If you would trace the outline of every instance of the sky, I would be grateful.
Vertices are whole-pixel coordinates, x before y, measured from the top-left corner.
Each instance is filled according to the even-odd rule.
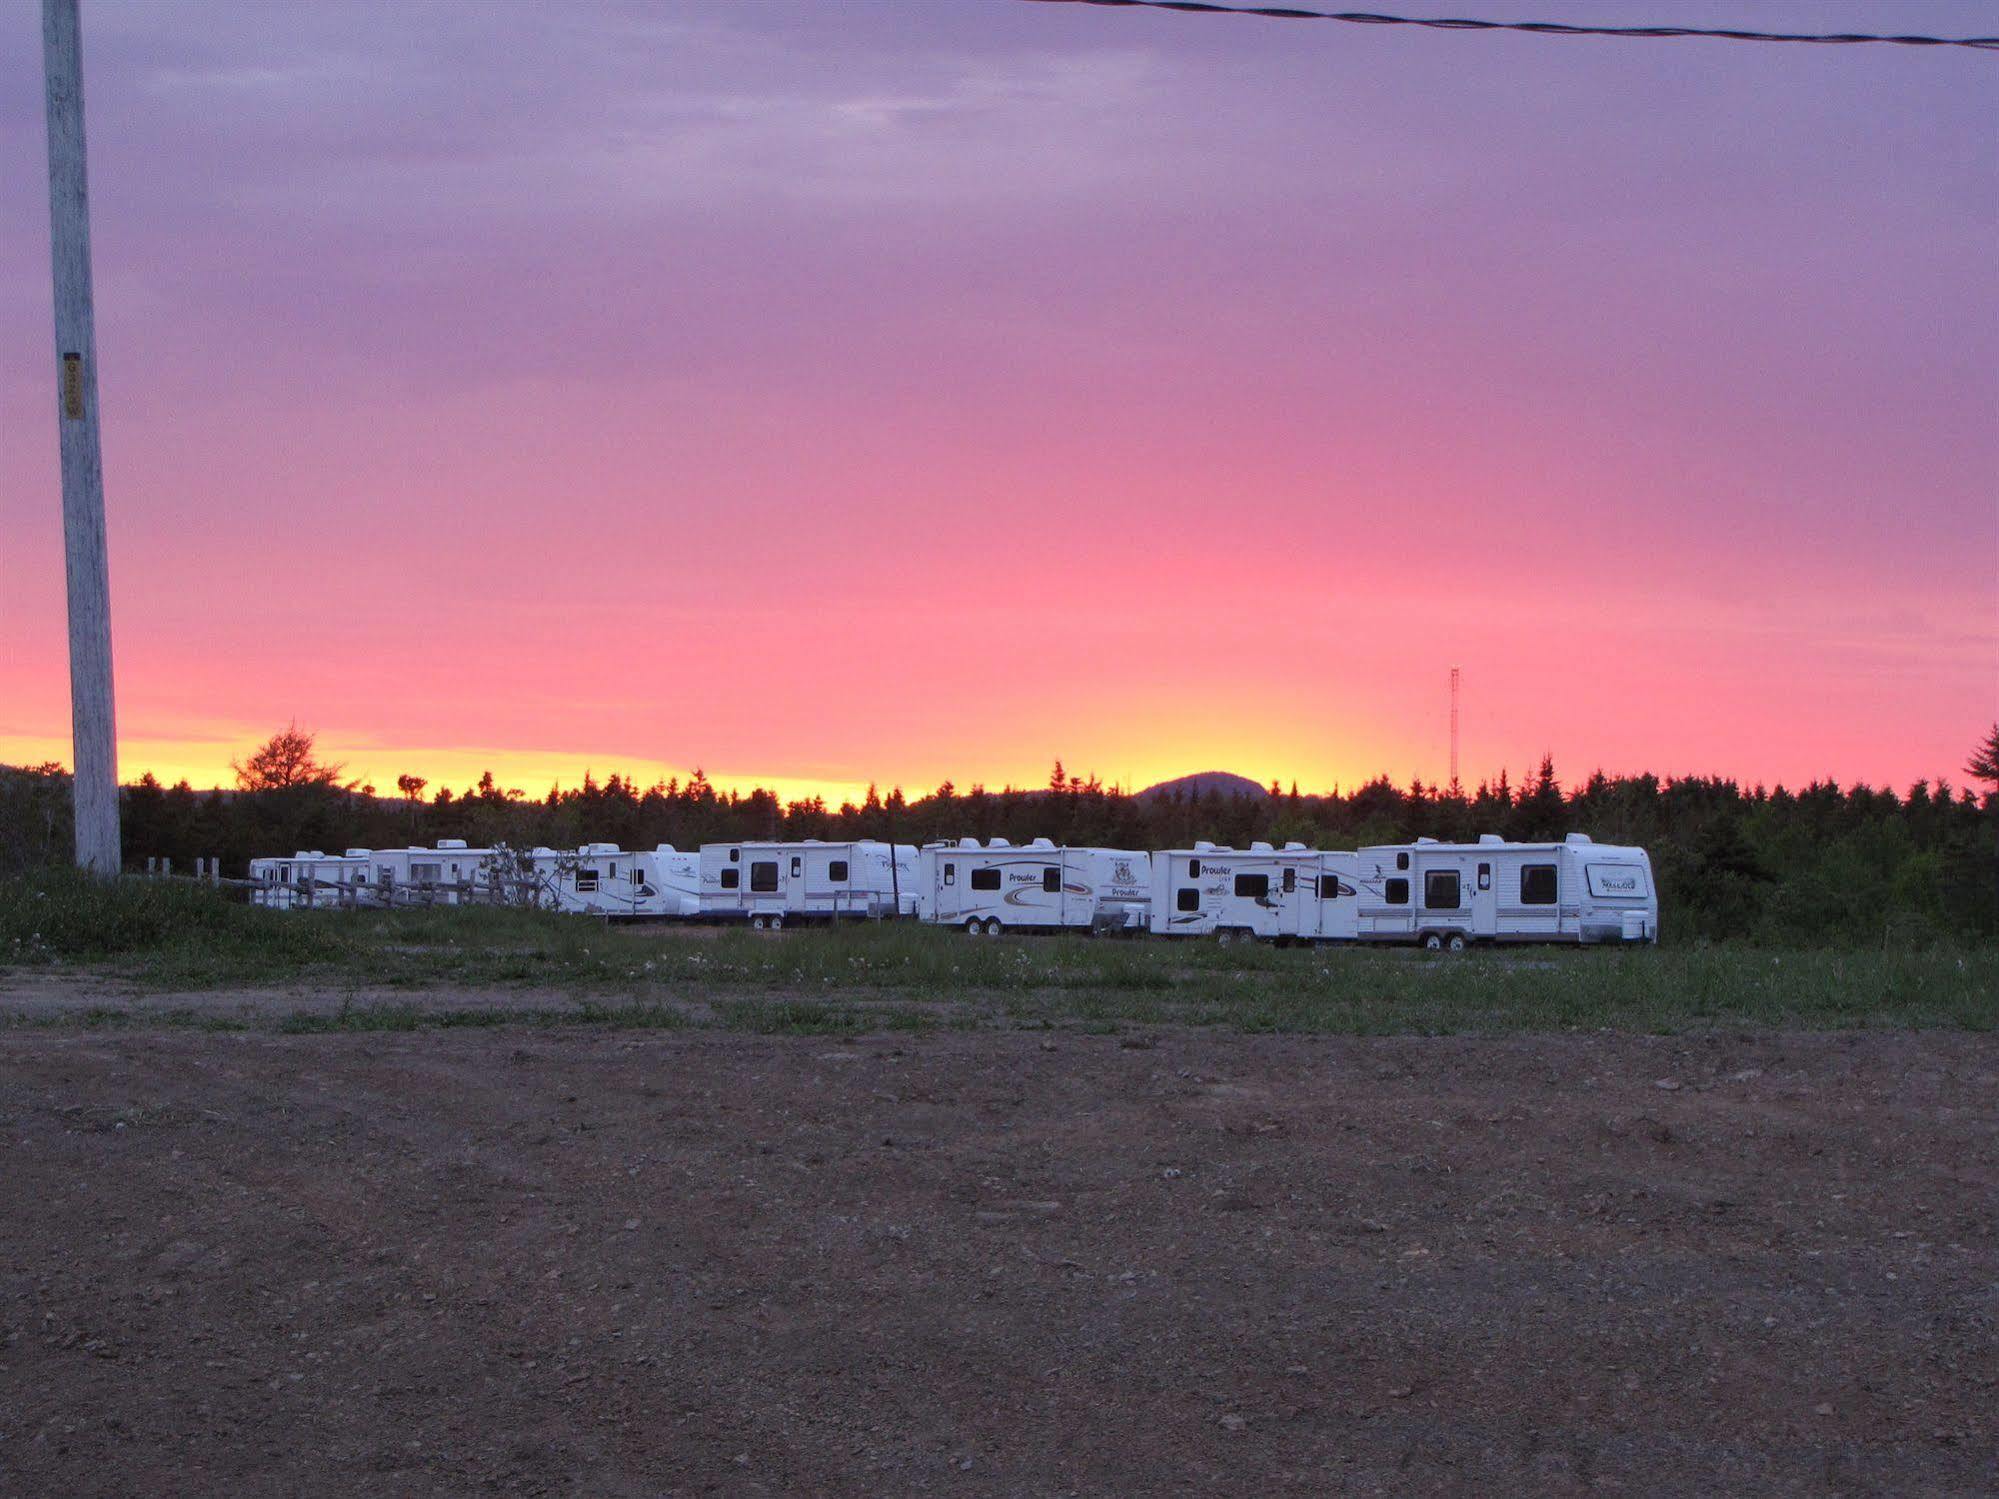
[[[161,4],[85,0],[85,59],[121,774],[228,784],[230,760],[294,720],[355,778],[468,783],[484,768],[531,793],[613,771],[843,797],[863,785],[1042,784],[1052,760],[1127,786],[1210,768],[1324,788],[1447,775],[1450,667],[1461,667],[1464,781],[1553,758],[1566,781],[1596,770],[1898,785],[1959,770],[1999,709],[1999,57],[1973,51],[1529,38],[974,0]],[[0,763],[69,759],[39,19],[25,4],[0,13]],[[1978,0],[1657,0],[1642,19],[1806,29],[1999,31]],[[1634,20],[1609,0],[1464,0],[1511,19]]]

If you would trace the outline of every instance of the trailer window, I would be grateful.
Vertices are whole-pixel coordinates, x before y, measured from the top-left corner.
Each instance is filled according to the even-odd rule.
[[[1520,904],[1525,905],[1556,905],[1558,891],[1557,866],[1551,863],[1523,865],[1520,874]]]
[[[575,887],[578,892],[595,892],[599,886],[599,872],[594,869],[578,869],[575,880]]]
[[[1644,898],[1648,893],[1644,870],[1634,865],[1590,864],[1584,869],[1590,895],[1601,898]]]
[[[750,890],[755,893],[775,893],[778,888],[778,866],[775,860],[754,861],[750,867]]]
[[[1384,899],[1388,905],[1407,905],[1409,898],[1409,882],[1406,878],[1394,877],[1386,880],[1384,886]]]
[[[1286,867],[1282,874],[1282,888],[1287,893],[1295,891],[1297,884],[1297,870],[1292,867]]]
[[[1001,876],[998,868],[988,867],[974,869],[969,876],[970,887],[975,890],[986,891],[998,890],[1001,886]]]
[[[1396,856],[1396,868],[1399,870],[1407,870],[1410,866],[1410,855],[1406,852],[1398,852]]]
[[[278,874],[277,878],[280,883],[290,883],[291,877],[290,865],[280,865],[278,868]]]
[[[802,867],[802,859],[798,856],[793,856],[790,861],[790,872],[791,876],[796,877],[800,875]]]
[[[846,882],[849,877],[849,869],[848,862],[844,860],[834,860],[829,862],[828,871],[829,879],[835,882]]]
[[[1480,862],[1477,867],[1477,886],[1480,891],[1490,890],[1492,883],[1492,869],[1490,863]]]
[[[741,854],[740,849],[732,848],[728,852],[728,858],[731,863],[739,863]]]
[[[619,865],[615,862],[611,862],[608,867],[608,877],[615,881],[618,877]],[[454,875],[458,872],[458,866],[454,863],[453,868]]]
[[[1178,910],[1184,912],[1194,912],[1200,909],[1200,892],[1194,887],[1183,887],[1177,892],[1176,905]]]
[[[1198,879],[1201,874],[1201,861],[1198,858],[1189,860],[1188,875],[1189,878]]]
[[[642,884],[642,876],[641,869],[637,866],[633,866],[630,870],[629,874],[630,882],[634,885],[638,885]]]
[[[1234,891],[1235,896],[1261,899],[1267,896],[1269,889],[1269,876],[1261,874],[1246,874],[1240,873],[1235,876]]]
[[[1424,907],[1430,910],[1458,910],[1461,903],[1461,885],[1459,872],[1455,870],[1433,870],[1426,872],[1424,886]]]
[[[727,869],[720,871],[719,880],[721,888],[732,890],[739,888],[740,871],[736,869]]]
[[[943,884],[947,886],[955,885],[955,863],[948,862],[943,865]]]
[[[1329,900],[1336,899],[1340,892],[1340,885],[1336,876],[1328,875],[1321,875],[1318,881],[1320,899]]]

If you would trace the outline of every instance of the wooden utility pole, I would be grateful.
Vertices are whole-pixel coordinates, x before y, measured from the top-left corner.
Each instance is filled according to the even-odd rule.
[[[73,804],[76,861],[84,870],[107,878],[121,869],[105,514],[99,425],[78,0],[43,0],[43,18],[58,408],[67,591],[74,751]]]

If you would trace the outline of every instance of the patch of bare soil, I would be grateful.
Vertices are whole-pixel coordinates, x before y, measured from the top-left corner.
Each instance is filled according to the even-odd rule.
[[[20,1031],[0,1035],[0,1491],[10,1494],[892,1494],[1989,1492],[1999,1485],[1999,1040],[1955,1034],[1348,1040],[1185,1033],[1097,1038],[995,1032],[856,1042],[574,1029],[318,1035]]]

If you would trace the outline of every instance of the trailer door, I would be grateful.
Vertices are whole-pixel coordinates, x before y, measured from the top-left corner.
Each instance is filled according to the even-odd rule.
[[[1470,896],[1471,931],[1474,936],[1487,939],[1495,937],[1498,931],[1497,910],[1498,883],[1500,876],[1500,865],[1490,854],[1482,854],[1474,863]]]
[[[1282,865],[1276,894],[1278,909],[1277,935],[1281,938],[1297,937],[1310,938],[1317,936],[1318,907],[1315,863],[1301,859],[1286,859]]]

